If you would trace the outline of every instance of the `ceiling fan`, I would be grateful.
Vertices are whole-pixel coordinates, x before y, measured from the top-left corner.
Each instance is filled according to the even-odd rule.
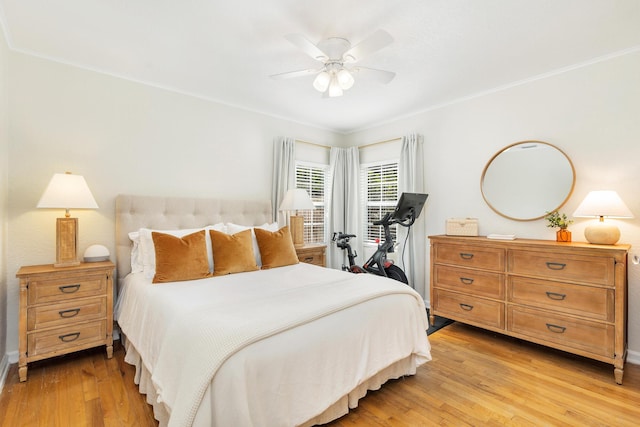
[[[380,29],[366,39],[354,46],[345,38],[333,37],[321,41],[316,45],[300,34],[289,34],[284,37],[298,47],[305,53],[314,59],[323,63],[322,67],[315,69],[308,69],[271,75],[275,79],[285,79],[317,74],[312,85],[315,89],[331,97],[343,96],[343,91],[352,87],[355,81],[354,75],[367,74],[385,84],[390,82],[395,76],[394,72],[359,66],[350,66],[366,56],[387,46],[393,42],[392,36],[385,31]]]

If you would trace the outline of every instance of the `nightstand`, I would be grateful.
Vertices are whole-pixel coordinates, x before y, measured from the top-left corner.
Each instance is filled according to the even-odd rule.
[[[326,245],[322,244],[314,244],[310,243],[299,246],[296,246],[295,248],[299,261],[320,266],[325,267],[325,255]]]
[[[105,344],[108,359],[113,356],[113,273],[115,266],[111,261],[103,261],[68,267],[56,267],[48,265],[22,266],[16,274],[20,281],[19,344],[19,375],[21,383],[27,380],[27,363],[94,347]]]

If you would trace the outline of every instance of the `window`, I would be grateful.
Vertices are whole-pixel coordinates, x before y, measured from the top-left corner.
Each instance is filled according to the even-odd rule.
[[[363,200],[364,224],[364,236],[363,243],[370,244],[376,243],[376,239],[384,240],[384,231],[382,226],[377,225],[373,225],[373,222],[380,219],[387,213],[393,211],[397,203],[398,197],[398,161],[386,162],[364,165],[361,168],[361,184]],[[397,225],[394,225],[389,228],[395,241]]]
[[[296,164],[296,188],[301,189],[305,189],[308,193],[315,206],[315,210],[301,212],[304,218],[304,241],[308,243],[317,243],[324,242],[325,234],[325,188],[326,176],[328,169],[328,165],[298,162]]]

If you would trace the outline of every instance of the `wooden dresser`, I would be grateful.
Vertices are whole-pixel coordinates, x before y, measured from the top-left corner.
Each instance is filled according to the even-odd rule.
[[[437,315],[601,361],[613,364],[615,381],[621,385],[627,348],[627,256],[630,245],[596,245],[585,243],[558,243],[553,241],[518,239],[511,241],[492,240],[485,237],[430,236],[431,245],[430,286],[431,321]]]
[[[20,280],[19,353],[19,373],[20,381],[27,381],[27,363],[101,345],[106,345],[107,357],[111,359],[113,352],[113,293],[112,278],[115,265],[108,261],[91,263],[82,263],[78,266],[57,268],[52,265],[38,265],[21,267],[16,275]]]
[[[322,244],[317,244],[309,243],[299,246],[295,247],[298,258],[300,262],[302,262],[317,265],[324,267],[326,266],[325,253],[326,249],[326,245]]]

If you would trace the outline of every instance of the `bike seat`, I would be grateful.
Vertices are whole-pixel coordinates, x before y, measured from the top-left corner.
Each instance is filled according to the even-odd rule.
[[[340,239],[356,237],[356,235],[352,234],[338,234],[337,238]]]

